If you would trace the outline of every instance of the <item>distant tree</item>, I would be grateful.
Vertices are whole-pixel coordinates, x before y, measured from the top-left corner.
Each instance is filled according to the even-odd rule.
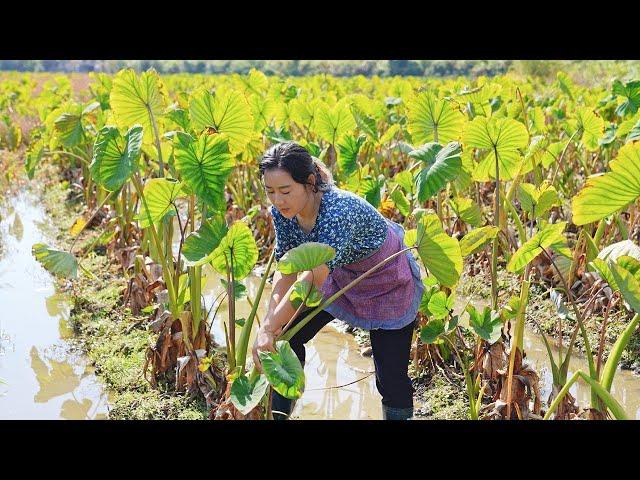
[[[389,75],[393,76],[397,75],[401,76],[414,75],[423,75],[423,70],[418,63],[419,62],[408,60],[389,60]]]

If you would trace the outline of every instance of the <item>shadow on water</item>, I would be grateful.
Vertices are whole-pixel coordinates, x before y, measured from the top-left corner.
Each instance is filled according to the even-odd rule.
[[[64,294],[55,292],[53,277],[40,266],[31,253],[33,243],[47,242],[45,213],[33,195],[23,192],[0,206],[0,376],[5,383],[0,385],[0,419],[105,419],[108,412],[108,397],[86,360],[66,339],[73,338],[73,331],[69,324],[69,302]]]

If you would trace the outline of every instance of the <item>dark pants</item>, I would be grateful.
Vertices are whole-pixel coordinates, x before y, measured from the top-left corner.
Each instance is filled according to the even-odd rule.
[[[387,407],[394,409],[409,409],[413,407],[413,388],[408,373],[408,366],[410,359],[410,348],[415,320],[408,325],[398,330],[386,330],[378,329],[369,331],[376,374],[376,387],[382,398],[383,409]],[[303,366],[306,358],[305,345],[328,323],[335,318],[331,314],[323,310],[313,318],[291,338],[290,345]],[[292,401],[273,391],[272,402],[272,409],[289,414],[291,411]],[[293,324],[295,325],[306,316],[308,310],[298,315]],[[274,419],[282,419],[282,415],[274,413]]]

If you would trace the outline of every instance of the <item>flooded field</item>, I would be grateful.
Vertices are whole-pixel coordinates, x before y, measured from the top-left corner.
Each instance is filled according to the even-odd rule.
[[[84,357],[68,340],[74,336],[68,323],[69,301],[55,291],[53,277],[32,257],[31,248],[34,243],[51,240],[46,236],[46,218],[42,208],[32,194],[22,193],[0,207],[1,254],[0,259],[0,377],[5,383],[0,385],[0,419],[95,419],[106,418],[108,411],[107,395]]]

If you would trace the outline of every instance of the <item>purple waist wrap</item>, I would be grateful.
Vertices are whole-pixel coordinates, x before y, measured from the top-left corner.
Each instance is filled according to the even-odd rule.
[[[367,330],[378,329],[399,329],[411,323],[416,316],[424,287],[420,278],[420,270],[412,254],[408,251],[398,256],[371,274],[341,296],[325,309],[335,317],[350,324]],[[369,256],[359,261],[336,268],[329,275],[322,286],[321,291],[325,299],[331,296],[377,264],[406,247],[403,242],[404,231],[400,225],[388,220],[388,231],[386,239],[380,248]]]

